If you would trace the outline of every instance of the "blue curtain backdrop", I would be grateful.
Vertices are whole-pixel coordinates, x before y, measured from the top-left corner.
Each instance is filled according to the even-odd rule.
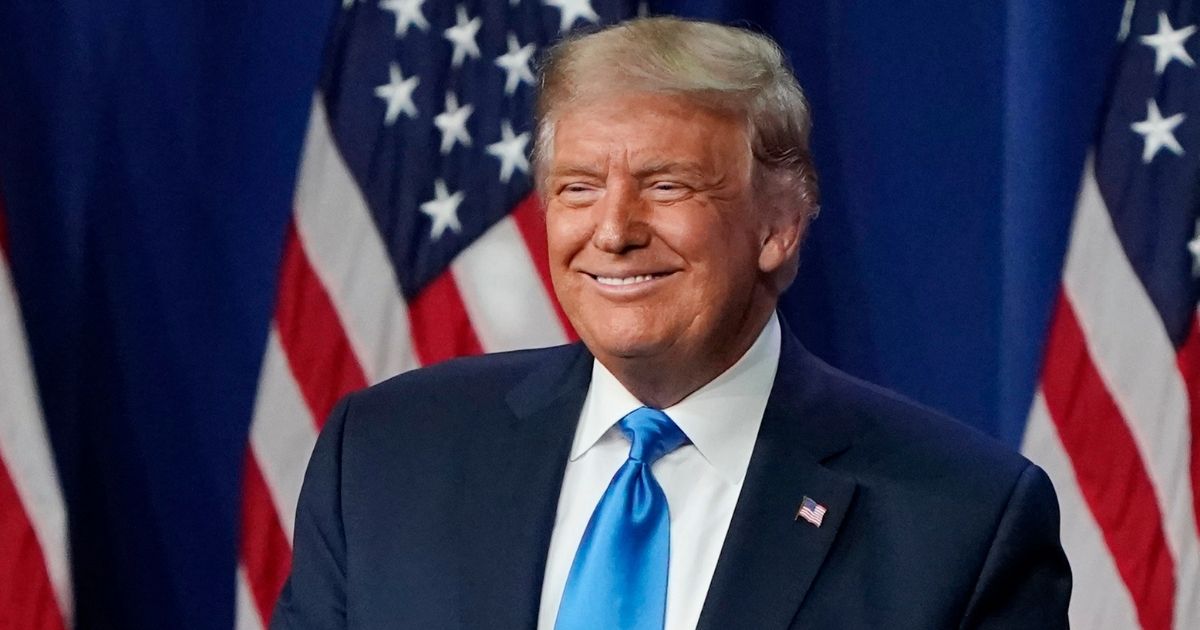
[[[11,254],[50,431],[70,511],[79,628],[232,628],[239,475],[303,131],[333,3],[325,0],[154,3],[134,0],[38,2],[11,0],[0,4],[0,187],[7,204]],[[852,373],[900,390],[1017,445],[1036,381],[1042,338],[1055,293],[1076,186],[1101,101],[1121,11],[1121,0],[1012,0],[990,3],[929,0],[919,3],[788,0],[748,3],[705,0],[663,0],[651,9],[762,27],[783,43],[813,101],[824,210],[808,240],[800,281],[785,298],[785,313],[813,351]]]

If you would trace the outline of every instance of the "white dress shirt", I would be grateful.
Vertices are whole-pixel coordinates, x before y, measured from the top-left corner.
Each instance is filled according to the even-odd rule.
[[[777,317],[774,313],[751,347],[731,368],[675,405],[663,410],[692,442],[664,456],[651,467],[667,498],[670,517],[670,548],[665,626],[667,630],[692,630],[696,626],[739,495],[777,369],[782,335]],[[599,361],[594,361],[591,382],[580,416],[562,486],[544,576],[537,629],[553,630],[571,564],[589,519],[616,472],[628,458],[630,444],[615,423],[642,405]]]

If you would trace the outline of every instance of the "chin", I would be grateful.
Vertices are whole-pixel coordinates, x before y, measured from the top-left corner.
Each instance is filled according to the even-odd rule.
[[[585,343],[594,354],[601,354],[622,359],[633,359],[649,357],[660,354],[671,345],[662,336],[653,334],[644,326],[610,328],[590,334],[580,334]]]

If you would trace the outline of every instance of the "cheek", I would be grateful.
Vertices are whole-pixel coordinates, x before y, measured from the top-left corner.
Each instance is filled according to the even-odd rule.
[[[752,227],[740,222],[724,222],[714,221],[708,225],[700,226],[694,225],[688,230],[678,230],[674,237],[674,248],[688,263],[692,272],[692,279],[685,298],[702,301],[698,307],[702,310],[718,309],[743,287],[753,283],[758,274],[759,244]]]
[[[547,253],[551,281],[556,298],[567,313],[574,319],[582,307],[581,303],[586,297],[583,284],[584,277],[571,271],[571,265],[589,241],[589,234],[586,224],[579,220],[579,214],[550,209],[545,216]],[[573,322],[577,327],[580,322]]]
[[[587,235],[585,227],[577,218],[561,211],[551,210],[545,215],[547,247],[551,267],[564,266],[569,263],[571,257],[578,252],[587,239]]]
[[[665,245],[692,267],[703,267],[706,274],[719,272],[721,266],[737,264],[736,258],[741,256],[747,242],[743,226],[737,222],[723,221],[724,217],[713,214],[708,216],[698,216],[694,213],[678,213],[657,223],[655,230]]]

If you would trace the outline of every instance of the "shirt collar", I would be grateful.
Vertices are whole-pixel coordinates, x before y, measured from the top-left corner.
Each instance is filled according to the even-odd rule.
[[[745,474],[777,370],[781,347],[781,330],[777,315],[773,314],[751,347],[726,371],[679,402],[663,411],[674,421],[708,462],[731,484],[740,484]],[[593,360],[592,378],[572,447],[570,459],[576,461],[602,438],[621,418],[643,405],[597,360]]]

